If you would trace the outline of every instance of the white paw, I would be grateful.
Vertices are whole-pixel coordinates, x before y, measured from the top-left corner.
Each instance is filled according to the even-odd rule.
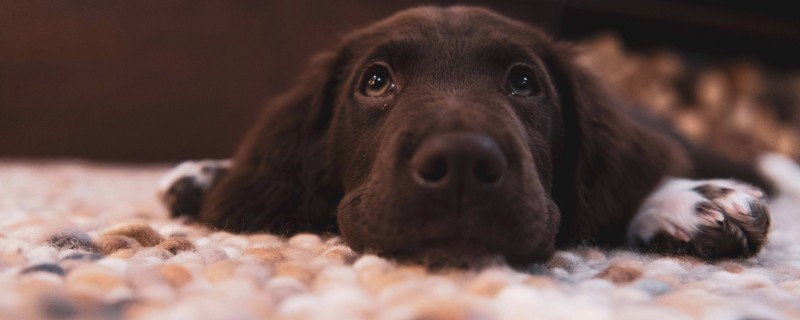
[[[159,181],[157,190],[159,198],[162,202],[170,211],[173,216],[182,215],[195,215],[199,213],[199,209],[205,194],[231,166],[231,160],[201,160],[199,161],[187,161],[180,164],[171,170]]]
[[[669,253],[687,253],[707,258],[740,257],[750,256],[758,252],[765,243],[770,221],[766,196],[760,189],[737,181],[723,179],[705,180],[668,179],[652,194],[647,198],[628,228],[628,239],[630,244]]]

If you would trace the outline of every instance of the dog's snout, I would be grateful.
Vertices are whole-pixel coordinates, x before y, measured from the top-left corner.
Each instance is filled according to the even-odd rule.
[[[484,134],[470,133],[445,133],[432,136],[424,140],[417,149],[411,159],[410,165],[411,173],[419,184],[428,187],[437,187],[442,188],[458,184],[474,186],[490,186],[495,184],[503,177],[508,163],[501,149],[494,139]]]

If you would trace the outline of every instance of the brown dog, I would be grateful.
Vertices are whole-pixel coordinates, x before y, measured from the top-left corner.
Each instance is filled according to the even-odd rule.
[[[656,130],[654,122],[629,110],[605,91],[596,80],[574,65],[569,50],[537,29],[484,9],[467,7],[425,8],[410,9],[349,35],[336,50],[319,55],[293,90],[269,103],[261,119],[238,148],[231,166],[218,162],[190,162],[174,170],[161,186],[167,203],[174,213],[198,215],[199,220],[219,228],[246,232],[265,231],[283,234],[300,232],[339,233],[353,249],[435,264],[468,265],[499,257],[518,265],[549,259],[556,247],[578,242],[613,246],[629,243],[672,253],[684,252],[710,258],[748,256],[757,253],[765,240],[769,222],[765,198],[757,188],[728,180],[692,181],[669,177],[711,178],[736,176],[758,184],[760,180],[750,167],[735,165],[691,146],[668,129]]]

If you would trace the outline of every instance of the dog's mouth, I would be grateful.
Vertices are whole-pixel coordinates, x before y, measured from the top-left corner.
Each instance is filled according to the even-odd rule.
[[[436,186],[421,185],[403,170],[392,168],[375,173],[359,186],[347,191],[338,208],[337,215],[339,230],[347,243],[357,251],[371,253],[405,262],[420,263],[431,267],[446,266],[465,268],[498,264],[523,265],[544,260],[552,254],[559,213],[543,190],[534,171],[529,167],[521,167],[517,162],[505,164],[507,173],[500,180],[484,181],[472,176],[477,171],[464,169],[462,164],[457,163],[449,166],[451,173],[458,174]]]
[[[446,267],[467,268],[491,266],[500,264],[523,266],[546,259],[552,254],[557,220],[557,212],[530,202],[515,202],[511,198],[493,206],[458,208],[450,206],[435,206],[426,200],[426,211],[417,210],[420,201],[401,202],[410,205],[406,207],[369,201],[349,201],[338,212],[340,230],[345,241],[357,251],[374,254],[404,262],[417,263],[432,267]],[[367,208],[388,207],[394,209],[382,212],[379,218]],[[360,200],[372,200],[378,197],[355,197]]]

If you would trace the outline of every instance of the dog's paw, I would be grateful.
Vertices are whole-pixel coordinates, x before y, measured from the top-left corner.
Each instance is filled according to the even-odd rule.
[[[158,196],[161,201],[167,208],[173,217],[180,216],[191,216],[196,217],[199,213],[203,199],[208,190],[227,172],[231,165],[230,160],[202,160],[200,161],[187,161],[180,164],[168,172],[160,181],[158,185]]]
[[[770,223],[769,209],[766,196],[761,190],[753,186],[732,180],[700,180],[670,179],[651,195],[645,201],[628,229],[628,239],[630,244],[664,253],[688,254],[711,259],[717,258],[748,257],[758,253],[765,243]]]

